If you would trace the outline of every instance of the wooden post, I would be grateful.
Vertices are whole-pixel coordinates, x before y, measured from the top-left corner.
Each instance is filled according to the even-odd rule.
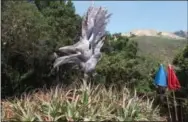
[[[172,118],[170,109],[169,102],[168,94],[166,94],[167,102],[168,109],[170,120],[170,122],[172,122]],[[167,90],[167,92],[168,92],[168,91]]]
[[[176,121],[178,121],[177,108],[177,104],[175,98],[175,94],[173,90],[173,92],[174,103],[175,113]]]

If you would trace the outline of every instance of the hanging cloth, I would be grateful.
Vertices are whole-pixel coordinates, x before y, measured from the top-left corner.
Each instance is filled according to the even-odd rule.
[[[156,72],[155,80],[155,84],[159,86],[166,87],[167,87],[167,74],[162,64],[161,64],[157,73]]]
[[[178,80],[173,68],[169,63],[168,68],[168,89],[171,90],[175,90],[180,89],[181,86],[180,85],[179,80]]]

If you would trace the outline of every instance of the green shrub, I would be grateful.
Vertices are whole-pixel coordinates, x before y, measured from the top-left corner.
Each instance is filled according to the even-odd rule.
[[[50,2],[50,4],[39,11],[35,5],[26,1],[3,1],[2,22],[2,42],[1,40],[2,49],[2,96],[11,95],[23,92],[29,88],[35,88],[43,86],[46,84],[51,84],[55,78],[49,76],[50,71],[51,69],[52,61],[50,57],[53,52],[58,48],[69,43],[73,43],[73,40],[77,38],[78,34],[78,30],[81,22],[81,17],[75,14],[75,10],[73,5],[70,0],[66,5],[57,1]],[[63,67],[61,74],[66,76],[66,81],[70,81],[73,79],[69,78],[72,74],[72,71],[68,72],[65,70],[72,69],[68,67]],[[55,10],[54,6],[59,6]],[[66,32],[66,34],[61,32]]]
[[[158,63],[153,60],[149,57],[143,57],[137,56],[137,51],[138,47],[137,43],[125,37],[122,37],[121,34],[115,34],[113,35],[108,35],[105,42],[106,42],[102,50],[103,52],[103,56],[102,60],[98,63],[96,71],[101,78],[101,82],[102,82],[108,85],[109,84],[114,84],[118,85],[127,84],[128,87],[133,88],[135,87],[138,91],[140,93],[146,93],[151,92],[154,86],[152,84],[155,71],[157,70],[157,67]],[[98,78],[97,81],[98,83]]]
[[[180,100],[180,104],[183,109],[184,113],[185,113],[184,116],[185,118],[184,119],[185,121],[188,120],[188,113],[187,115],[188,111],[188,98],[187,100],[188,96],[187,94],[188,92],[188,81],[187,83],[188,79],[188,44],[187,44],[180,53],[177,54],[173,61],[173,62],[176,67],[176,73],[180,82],[181,88],[180,90],[176,92],[176,96],[184,99],[185,100]]]

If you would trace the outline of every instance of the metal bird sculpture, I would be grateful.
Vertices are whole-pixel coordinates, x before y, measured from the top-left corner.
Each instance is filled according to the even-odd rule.
[[[96,66],[98,62],[101,58],[102,57],[102,53],[100,51],[104,43],[103,40],[105,39],[100,40],[98,43],[97,43],[93,53],[92,54],[92,55],[87,61],[82,64],[84,73],[84,77],[87,79],[88,78],[88,74],[94,73],[92,72],[94,71]]]
[[[100,40],[96,45],[96,49],[95,47],[94,51],[91,56],[87,61],[82,60],[79,56],[81,54],[73,54],[69,56],[63,56],[56,59],[54,63],[54,67],[58,67],[57,66],[69,63],[73,63],[78,65],[84,73],[84,76],[88,77],[87,75],[93,72],[94,71],[96,66],[98,62],[101,58],[102,57],[102,53],[100,51],[104,43],[103,41],[105,40],[104,39]]]
[[[57,50],[62,53],[66,53],[68,55],[60,57],[59,57],[55,54],[56,55],[56,59],[54,63],[53,68],[57,68],[62,65],[68,63],[74,63],[78,65],[79,65],[86,75],[91,72],[94,71],[95,68],[97,63],[101,57],[101,54],[100,49],[102,48],[106,30],[105,29],[111,15],[112,14],[108,14],[107,10],[101,7],[97,8],[97,7],[90,6],[92,7],[89,7],[87,13],[84,15],[82,23],[82,33],[80,39],[76,44],[63,47],[61,47]]]

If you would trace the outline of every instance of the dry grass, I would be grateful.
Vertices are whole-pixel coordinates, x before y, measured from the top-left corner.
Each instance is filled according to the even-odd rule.
[[[90,84],[83,83],[77,87],[67,90],[62,87],[58,86],[54,88],[47,92],[41,91],[36,92],[29,95],[24,95],[21,99],[17,99],[2,101],[2,120],[6,121],[10,120],[23,121],[72,121],[82,120],[87,121],[108,121],[106,120],[113,121],[137,120],[150,121],[159,120],[163,119],[159,115],[159,109],[153,107],[153,99],[151,102],[148,98],[147,100],[137,97],[136,90],[134,94],[129,93],[129,90],[125,88],[120,91],[113,87],[106,89],[103,85],[93,86]]]

